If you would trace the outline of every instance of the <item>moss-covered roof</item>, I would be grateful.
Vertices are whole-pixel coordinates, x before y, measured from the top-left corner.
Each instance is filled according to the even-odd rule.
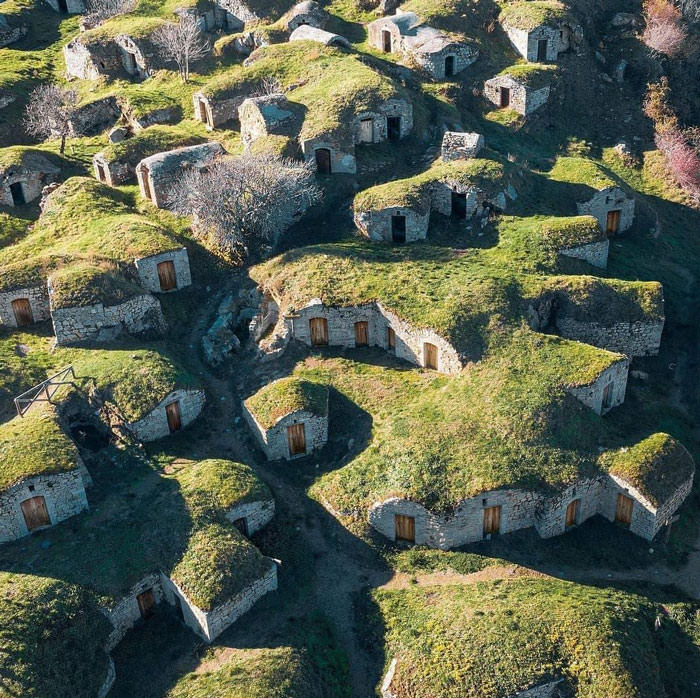
[[[575,695],[581,698],[621,698],[662,696],[693,691],[692,678],[698,671],[696,613],[698,605],[670,601],[662,605],[649,596],[553,579],[528,578],[463,585],[413,587],[401,590],[373,590],[366,624],[374,622],[384,638],[386,663],[397,658],[396,671],[389,689],[402,696],[439,696],[443,698],[502,698],[561,678],[561,695]],[[689,668],[679,687],[675,678],[674,661],[683,661]],[[657,615],[661,620],[661,627],[654,631]]]
[[[107,676],[108,658],[104,648],[111,626],[104,614],[99,611],[94,595],[79,586],[46,576],[0,572],[0,647],[0,693],[4,696],[22,696],[26,698],[63,698],[68,690],[73,698],[95,698]]]
[[[27,146],[9,146],[11,147],[0,148],[0,173],[10,168],[35,172],[50,173],[57,173],[61,170],[60,163],[60,159],[52,153],[44,151],[38,148]]]
[[[501,70],[498,76],[507,76],[531,89],[538,89],[550,85],[557,72],[557,66],[549,64],[523,63],[518,63]]]
[[[596,190],[600,190],[619,185],[617,181],[610,175],[602,165],[590,159],[579,157],[562,157],[557,158],[555,165],[548,173],[548,177],[553,180],[583,185]]]
[[[557,26],[568,17],[568,9],[564,4],[555,0],[527,0],[523,1],[507,2],[499,17],[502,24],[524,30],[529,31],[533,30],[540,26],[545,25]]]
[[[630,447],[607,453],[601,455],[601,465],[612,474],[621,478],[636,488],[655,506],[660,506],[684,484],[688,481],[695,471],[695,465],[692,457],[682,444],[668,434],[657,433]]]
[[[288,377],[273,382],[264,387],[245,401],[245,405],[261,426],[267,429],[271,428],[283,417],[297,411],[305,411],[320,417],[326,417],[328,413],[328,386],[292,377]]]
[[[585,215],[581,216],[554,218],[550,218],[542,222],[541,233],[544,243],[556,250],[562,250],[573,247],[604,241],[607,237],[600,228],[595,217]]]
[[[171,392],[179,388],[190,389],[201,389],[200,383],[169,354],[161,344],[149,349],[136,348],[116,349],[77,349],[67,352],[72,358],[72,363],[78,379],[86,387],[93,383],[106,398],[114,403],[127,421],[134,422],[148,414],[155,406]]]
[[[0,425],[0,491],[4,490],[27,477],[68,472],[78,468],[78,452],[76,446],[61,427],[56,410],[45,404],[37,403],[22,417],[18,416]]]

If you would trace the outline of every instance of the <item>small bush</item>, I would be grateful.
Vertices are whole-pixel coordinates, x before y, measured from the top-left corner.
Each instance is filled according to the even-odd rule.
[[[658,133],[655,140],[658,148],[664,155],[668,169],[676,181],[693,197],[700,199],[700,155],[696,149],[692,147],[680,130],[674,129]]]
[[[669,2],[665,0],[646,0],[644,7],[646,26],[642,36],[643,42],[654,52],[672,57],[680,54],[686,41],[687,33],[681,12]]]

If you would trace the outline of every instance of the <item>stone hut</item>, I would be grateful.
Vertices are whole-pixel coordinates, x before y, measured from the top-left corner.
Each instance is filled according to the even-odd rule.
[[[205,395],[203,389],[183,388],[177,388],[166,395],[147,413],[132,421],[125,424],[126,428],[140,441],[145,442],[154,441],[186,428],[190,424],[200,415],[205,403]]]
[[[620,186],[610,186],[599,190],[588,200],[576,202],[579,215],[591,215],[597,220],[599,225],[606,235],[611,236],[625,231],[630,228],[634,220],[635,202],[634,198],[628,196]]]
[[[398,98],[392,98],[378,105],[375,110],[356,113],[353,122],[354,140],[356,144],[363,144],[378,143],[386,141],[397,142],[401,140],[410,133],[413,127],[413,107],[409,101]]]
[[[60,522],[88,508],[85,487],[89,477],[75,445],[60,426],[55,409],[51,407],[33,406],[23,417],[16,417],[0,426],[0,451],[3,455],[3,477],[0,482],[0,543],[11,541]]]
[[[432,77],[438,79],[450,78],[461,72],[478,58],[478,51],[476,47],[454,39],[448,35],[434,28],[421,24],[415,13],[397,10],[395,15],[378,19],[368,25],[369,41],[371,46],[385,53],[402,53],[407,60],[412,60]]]
[[[546,538],[562,534],[595,515],[600,515],[650,541],[670,519],[691,491],[695,468],[691,457],[681,444],[665,434],[656,434],[639,444],[621,452],[602,454],[603,471],[599,476],[579,480],[554,496],[517,489],[492,490],[461,501],[450,514],[435,514],[418,502],[395,496],[371,505],[368,515],[369,524],[391,541],[401,541],[445,550],[533,526],[541,537]],[[631,474],[624,478],[615,472],[623,469]]]
[[[46,0],[48,4],[53,10],[62,14],[80,14],[85,12],[85,5],[83,0]]]
[[[598,414],[602,415],[624,402],[629,368],[629,360],[622,355],[612,356],[612,362],[600,371],[593,380],[585,384],[567,385],[565,390],[575,397]]]
[[[454,160],[467,159],[476,157],[483,147],[485,143],[483,135],[475,133],[457,132],[448,131],[444,133],[441,146],[441,157],[443,162],[448,162]]]
[[[141,285],[147,290],[156,293],[161,293],[179,290],[192,284],[188,254],[185,246],[175,249],[163,251],[149,256],[136,259],[135,264]]]
[[[130,180],[135,174],[135,168],[128,163],[117,160],[109,160],[104,151],[100,151],[93,156],[93,166],[96,179],[112,186],[117,186]]]
[[[417,192],[415,197],[406,197],[400,196],[393,202],[388,201],[377,204],[376,208],[368,209],[364,203],[356,201],[354,208],[354,221],[357,228],[369,239],[373,241],[402,244],[425,239],[428,232],[431,208],[429,195],[425,192]]]
[[[244,415],[269,460],[274,460],[283,458],[289,460],[307,455],[323,447],[328,439],[328,387],[290,376],[271,383],[243,402]]]
[[[291,34],[289,38],[289,42],[300,41],[312,41],[327,46],[333,46],[339,48],[351,49],[351,43],[344,37],[309,25],[303,24],[295,29]]]
[[[305,26],[320,29],[324,26],[328,19],[328,14],[318,3],[313,0],[305,0],[293,6],[284,17],[283,20],[287,28],[290,32],[294,32],[298,27]]]
[[[511,109],[524,116],[529,115],[544,105],[549,100],[553,71],[549,66],[541,67],[536,67],[517,65],[505,70],[500,74],[484,82],[484,97],[498,107]]]
[[[292,103],[282,94],[272,94],[245,99],[238,110],[239,117],[241,138],[246,148],[250,148],[255,141],[266,136],[273,135],[286,136],[292,138],[298,134],[302,121],[301,107]]]
[[[161,67],[158,57],[158,51],[148,36],[131,36],[123,34],[117,36],[114,40],[118,48],[123,68],[129,76],[139,79],[144,79],[148,77],[154,69]]]
[[[609,238],[601,231],[595,218],[591,216],[576,216],[570,217],[553,218],[542,223],[541,230],[542,240],[545,248],[555,249],[558,254],[562,256],[585,261],[597,268],[606,269],[609,247]]]
[[[204,144],[185,147],[157,154],[144,159],[136,166],[136,173],[141,193],[143,197],[151,201],[155,206],[162,208],[166,206],[169,190],[177,176],[186,169],[194,168],[201,169],[226,152],[218,142],[209,142]]]
[[[571,19],[564,5],[556,0],[532,0],[513,2],[506,6],[500,17],[501,24],[516,51],[529,62],[545,63],[556,61],[560,53],[570,50],[582,41],[583,35],[581,27]]]
[[[230,32],[240,32],[249,24],[257,21],[262,18],[256,13],[252,7],[252,3],[247,3],[240,0],[215,0],[217,7],[225,12],[226,19],[225,28]]]
[[[302,138],[300,143],[305,162],[311,163],[319,174],[355,174],[357,169],[354,147],[353,135],[349,130],[343,129],[335,132],[331,132],[308,138]]]
[[[9,206],[21,206],[38,198],[45,186],[57,180],[60,173],[60,168],[54,164],[38,150],[24,147],[14,147],[7,150],[0,159],[0,205]]]
[[[0,14],[0,48],[6,46],[19,40],[25,36],[28,30],[27,24],[11,24],[4,15]]]
[[[4,289],[0,290],[0,325],[12,327],[24,327],[50,319],[50,310],[48,294],[46,284],[43,283],[37,286]]]

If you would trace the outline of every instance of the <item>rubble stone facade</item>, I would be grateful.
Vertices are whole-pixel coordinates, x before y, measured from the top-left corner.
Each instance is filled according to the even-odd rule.
[[[555,318],[556,329],[561,336],[612,351],[623,353],[629,356],[650,356],[658,354],[664,323],[664,319],[648,321],[622,322],[609,325],[588,321],[582,322],[558,313]]]
[[[18,327],[17,315],[12,305],[13,301],[20,301],[24,299],[28,300],[32,318],[34,322],[40,322],[46,320],[50,317],[49,300],[46,285],[42,285],[33,287],[14,289],[8,291],[0,292],[0,325],[14,327]]]
[[[577,203],[578,215],[590,215],[597,219],[600,229],[611,234],[623,232],[630,228],[634,220],[635,200],[628,197],[620,187],[609,187],[597,192],[590,200]],[[619,217],[616,230],[608,230],[609,223],[608,216],[613,211],[619,211]]]
[[[609,239],[598,241],[578,246],[565,248],[558,251],[560,255],[583,260],[598,268],[605,269],[607,264],[609,249]]]
[[[0,205],[11,207],[28,203],[40,197],[43,187],[57,180],[60,170],[45,158],[39,155],[32,155],[27,157],[25,163],[18,165],[12,165],[0,170]]]
[[[321,159],[319,151],[328,151],[328,155],[330,166],[328,174],[356,174],[357,167],[353,144],[350,139],[330,134],[302,140],[301,147],[305,161],[313,164],[317,170],[321,169],[320,163]]]
[[[446,131],[443,136],[441,148],[441,157],[444,162],[463,159],[475,158],[484,146],[485,142],[483,135],[476,133]]]
[[[146,290],[156,293],[171,292],[181,289],[192,284],[188,253],[186,248],[182,247],[135,260],[135,264],[141,284]],[[175,288],[171,289],[163,289],[158,271],[158,265],[164,262],[172,262],[174,268]]]
[[[506,74],[493,77],[484,83],[484,97],[498,107],[507,107],[525,116],[529,115],[545,104],[548,100],[551,86],[547,85],[539,88],[532,88]],[[507,104],[505,104],[504,91],[508,93]]]
[[[374,241],[395,242],[413,242],[426,239],[429,227],[430,209],[425,212],[403,207],[388,207],[382,209],[367,211],[357,211],[354,215],[354,221],[356,226],[365,236]],[[394,231],[395,226],[393,222],[398,217],[404,220],[403,240],[397,240]]]
[[[138,440],[145,442],[153,441],[171,434],[165,407],[178,401],[181,428],[185,428],[200,415],[206,400],[204,391],[197,389],[178,389],[171,392],[166,396],[146,415],[137,421],[126,425]]]
[[[245,529],[248,536],[252,535],[270,522],[274,516],[275,512],[275,501],[271,499],[269,500],[243,503],[234,506],[226,513],[226,517],[229,521],[233,522],[241,519],[245,521]]]
[[[559,53],[569,48],[569,42],[565,37],[569,33],[554,26],[542,25],[531,30],[522,29],[504,24],[504,30],[514,47],[523,58],[530,62],[556,62]],[[545,56],[544,61],[538,61],[538,49],[540,45],[539,41],[546,42]]]
[[[621,359],[602,371],[593,382],[584,386],[567,386],[567,391],[599,415],[603,415],[613,408],[620,405],[624,402],[629,368],[629,360]]]
[[[353,122],[353,135],[355,144],[368,143],[380,143],[390,138],[400,140],[410,133],[413,127],[413,111],[412,104],[402,99],[390,99],[378,107],[377,111],[369,112],[361,112],[355,115]],[[389,126],[390,122],[392,127],[390,132]]]

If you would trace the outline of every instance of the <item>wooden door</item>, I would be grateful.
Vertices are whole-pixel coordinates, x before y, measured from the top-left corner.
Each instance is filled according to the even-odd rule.
[[[34,321],[29,299],[23,298],[13,300],[11,304],[17,326],[20,327],[31,325]]]
[[[391,327],[387,327],[387,344],[389,349],[394,350],[396,345],[396,338],[394,329]]]
[[[98,163],[97,162],[96,167],[99,181],[104,182],[106,182],[106,176],[104,166]]]
[[[25,204],[26,202],[22,185],[20,182],[16,182],[10,185],[10,191],[14,207],[15,206],[20,206]]]
[[[391,32],[387,30],[382,30],[382,42],[383,52],[387,53],[391,53],[392,47]]]
[[[492,535],[500,532],[501,506],[492,506],[484,509],[483,530],[484,535]]]
[[[566,510],[565,525],[566,529],[576,525],[579,509],[580,504],[580,500],[577,499],[570,502]]]
[[[359,138],[360,142],[371,143],[374,141],[373,135],[373,120],[370,118],[360,120],[360,136]]]
[[[606,234],[613,235],[617,233],[619,229],[620,215],[620,210],[613,210],[608,212],[606,220]]]
[[[396,514],[395,517],[395,540],[400,541],[415,542],[415,518],[411,516]]]
[[[303,423],[298,424],[294,424],[287,427],[288,442],[290,455],[298,455],[306,453],[306,449],[305,428]]]
[[[164,261],[157,264],[157,270],[161,291],[166,291],[176,289],[177,287],[176,277],[174,263],[171,261]]]
[[[391,222],[392,241],[396,243],[404,243],[406,240],[406,217],[402,215],[392,215]]]
[[[325,148],[319,148],[315,150],[315,158],[317,170],[320,174],[331,174],[332,169],[331,166],[331,154],[329,149]]]
[[[141,170],[143,190],[144,195],[147,199],[152,200],[152,195],[149,178],[150,176],[150,172],[148,167],[142,164]]]
[[[614,383],[610,382],[603,388],[602,401],[602,407],[605,409],[612,407],[613,393],[613,387]]]
[[[329,342],[328,335],[328,324],[326,318],[313,318],[309,319],[311,344],[314,346],[327,346]]]
[[[153,589],[147,589],[136,597],[140,613],[142,618],[146,618],[152,615],[154,604],[155,606],[155,598]]]
[[[233,521],[233,526],[237,528],[244,536],[248,536],[248,528],[246,519],[244,518],[239,518]]]
[[[198,103],[200,119],[204,124],[209,124],[208,114],[205,102],[203,100],[199,100]]]
[[[626,525],[630,525],[632,519],[632,515],[634,500],[630,497],[619,492],[617,499],[617,503],[615,515],[615,521]]]
[[[546,62],[547,58],[548,40],[546,39],[539,39],[537,47],[537,62]]]
[[[510,89],[505,87],[500,87],[500,106],[503,108],[510,106]]]
[[[369,345],[368,330],[368,322],[366,321],[355,322],[354,328],[355,330],[355,343],[357,347]]]
[[[32,531],[38,528],[51,525],[50,518],[47,509],[44,496],[35,496],[24,501],[20,505],[24,520],[28,531]]]
[[[394,142],[401,140],[401,117],[388,117],[387,122],[387,136],[389,141]]]
[[[455,64],[455,60],[454,56],[447,56],[445,59],[445,76],[450,77],[454,75]]]
[[[438,369],[438,352],[437,347],[433,344],[425,342],[424,345],[424,367],[429,369],[436,370]]]
[[[181,418],[180,405],[179,401],[171,403],[165,407],[168,425],[170,433],[176,432],[181,429]]]

